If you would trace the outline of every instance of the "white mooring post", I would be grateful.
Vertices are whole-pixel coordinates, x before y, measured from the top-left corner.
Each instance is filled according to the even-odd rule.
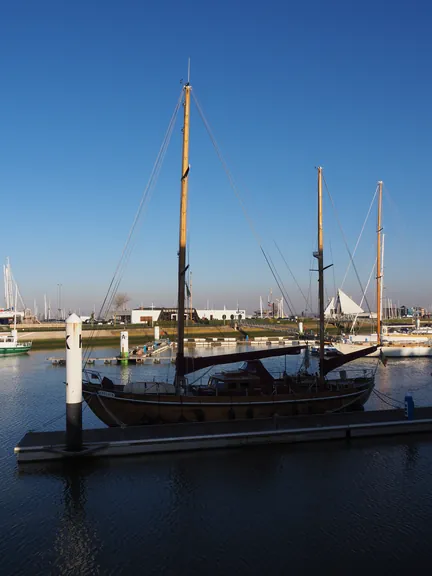
[[[128,332],[123,330],[120,334],[120,354],[121,358],[128,358],[129,354],[128,336]]]
[[[154,328],[154,338],[155,342],[159,341],[160,337],[160,327],[157,325],[155,325]]]
[[[66,448],[70,451],[79,451],[82,447],[82,320],[74,313],[67,318],[65,323],[66,327]]]

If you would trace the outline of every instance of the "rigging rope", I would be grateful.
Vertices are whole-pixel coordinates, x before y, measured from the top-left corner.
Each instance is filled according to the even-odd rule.
[[[279,281],[277,272],[273,269],[270,257],[266,254],[262,246],[260,244],[260,248],[272,274],[281,293],[286,299],[289,308],[292,315],[294,315],[294,314],[290,306],[288,297],[285,294],[280,281]]]
[[[371,202],[365,219],[362,227],[356,244],[354,248],[353,255],[353,259],[355,255],[362,236],[363,232],[371,211],[374,202],[378,191],[378,185],[375,190],[375,192]],[[346,280],[349,270],[351,266],[351,259],[348,264],[348,266],[341,284],[341,289],[343,288],[345,280]]]
[[[365,291],[367,291],[372,278],[373,273],[376,267],[377,259],[375,257],[375,261],[370,274],[367,284],[365,288]],[[353,332],[355,324],[359,315],[359,312],[356,314],[351,327],[350,331]],[[365,296],[365,294],[363,294],[359,306],[361,307],[363,303],[363,300]]]
[[[342,235],[345,246],[350,257],[351,262],[353,267],[362,292],[369,311],[371,314],[371,310],[368,301],[364,292],[360,278],[358,273],[357,268],[354,262],[352,254],[350,250],[340,221],[338,215],[334,202],[329,190],[324,176],[323,175],[324,184],[332,205],[334,211],[335,217]]]
[[[294,274],[289,266],[278,245],[274,239],[274,243],[287,268],[290,273],[300,292],[302,296],[305,301],[307,308],[308,302],[308,301],[297,280]]]
[[[98,317],[105,317],[110,310],[124,273],[128,261],[133,249],[132,239],[143,211],[150,198],[157,181],[174,128],[178,112],[181,105],[183,93],[183,87],[170,120],[170,121],[148,181],[143,193],[131,227],[116,268],[101,306]],[[94,336],[95,330],[94,328],[89,339],[89,343],[84,351],[83,358],[84,366],[93,348],[91,342]]]
[[[274,267],[270,264],[271,260],[270,256],[266,252],[263,247],[261,239],[246,208],[243,200],[236,185],[232,174],[223,156],[200,104],[194,92],[191,92],[199,114],[218,157],[227,176],[232,189],[239,202],[245,218],[252,232],[275,280],[280,290],[282,295],[286,300],[291,313],[294,314],[293,310],[289,304],[290,300],[286,292],[282,291],[281,284],[277,277],[277,273]]]

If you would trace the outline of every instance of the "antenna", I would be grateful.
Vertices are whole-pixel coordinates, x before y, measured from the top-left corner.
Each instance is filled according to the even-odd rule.
[[[191,83],[190,82],[190,56],[188,59],[188,69],[187,84]]]

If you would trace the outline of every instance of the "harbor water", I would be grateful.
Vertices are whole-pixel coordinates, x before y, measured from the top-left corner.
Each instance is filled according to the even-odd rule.
[[[17,466],[12,448],[28,430],[63,430],[65,423],[65,368],[47,363],[47,356],[64,356],[42,351],[19,357],[0,358],[0,554],[3,574],[304,574],[363,574],[367,572],[392,575],[427,569],[432,559],[429,542],[432,536],[432,440],[428,435],[295,446],[291,445],[101,460],[78,465],[73,462]],[[416,405],[432,405],[432,359],[390,360],[385,367],[376,360],[364,360],[354,363],[355,367],[376,369],[376,393],[369,400],[366,409],[398,407],[409,389]],[[125,381],[131,377],[172,381],[174,366],[168,362],[136,366],[94,366],[107,375]],[[297,370],[301,357],[265,361],[272,371]],[[88,408],[83,413],[84,427],[102,426]],[[117,349],[98,349],[93,356],[115,356]],[[195,350],[195,354],[232,352],[220,348]]]

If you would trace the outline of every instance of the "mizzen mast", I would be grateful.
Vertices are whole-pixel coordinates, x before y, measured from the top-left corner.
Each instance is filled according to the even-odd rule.
[[[377,287],[376,285],[377,293],[377,342],[380,346],[382,338],[382,328],[381,324],[382,310],[382,267],[381,260],[382,250],[381,246],[382,232],[382,193],[383,181],[378,181],[378,202],[377,225]]]
[[[318,251],[316,254],[318,261],[318,272],[319,294],[319,359],[319,383],[322,385],[324,381],[324,273],[323,250],[323,227],[322,204],[322,167],[317,167],[318,177]]]
[[[188,77],[188,81],[184,87],[184,111],[183,142],[181,184],[180,215],[179,242],[178,265],[178,306],[177,325],[178,323],[177,338],[176,374],[175,383],[178,394],[184,384],[185,371],[184,352],[185,308],[186,259],[187,217],[188,191],[189,159],[189,132],[190,110],[190,94],[191,88]]]

